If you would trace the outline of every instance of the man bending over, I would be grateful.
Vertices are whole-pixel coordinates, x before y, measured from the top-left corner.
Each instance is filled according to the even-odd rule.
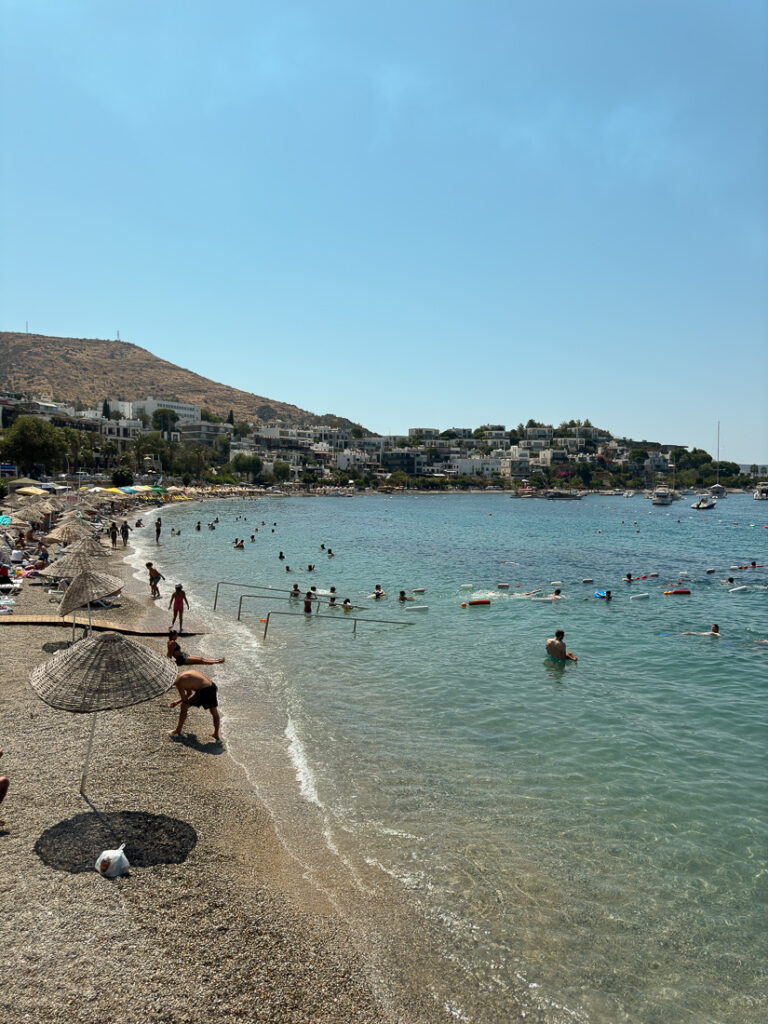
[[[180,736],[190,706],[209,710],[213,719],[214,731],[211,735],[217,742],[221,742],[219,733],[220,721],[217,699],[217,687],[210,679],[197,670],[190,669],[179,674],[176,680],[175,685],[180,695],[179,699],[168,705],[172,708],[180,705],[179,718],[175,729],[168,732],[172,736]]]

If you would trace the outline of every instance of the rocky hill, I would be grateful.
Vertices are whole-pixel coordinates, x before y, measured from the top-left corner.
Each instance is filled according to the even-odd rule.
[[[291,405],[246,392],[208,379],[157,357],[148,351],[131,343],[100,339],[66,338],[0,331],[0,388],[13,393],[48,397],[71,404],[81,402],[90,407],[100,406],[104,399],[130,401],[148,397],[198,404],[223,417],[232,409],[236,420],[267,421],[278,418],[289,424],[321,422],[350,427],[351,421],[331,415],[320,416]]]

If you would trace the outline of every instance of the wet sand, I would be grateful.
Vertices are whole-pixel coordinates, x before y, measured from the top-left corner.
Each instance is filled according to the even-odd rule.
[[[414,992],[408,1006],[396,1009],[348,923],[303,874],[276,837],[271,822],[238,766],[209,737],[212,722],[207,712],[191,709],[183,742],[168,739],[178,712],[169,709],[170,694],[142,705],[98,715],[87,792],[107,825],[83,802],[78,789],[92,719],[51,709],[36,696],[27,681],[31,669],[69,641],[72,629],[0,623],[2,654],[0,745],[5,750],[0,767],[12,784],[0,814],[7,824],[0,828],[0,923],[3,983],[0,989],[0,1019],[8,1023],[61,1021],[121,1023],[217,1021],[366,1022],[418,1021],[443,1017],[429,997]],[[160,602],[151,602],[148,585],[134,578],[120,548],[101,564],[127,581],[121,609],[98,613],[129,624],[168,628],[168,585]],[[128,876],[112,881],[101,878],[92,867],[101,850],[117,846],[116,832],[134,866]],[[26,584],[15,605],[19,614],[57,614],[44,588]],[[141,641],[164,652],[165,641],[147,638]]]

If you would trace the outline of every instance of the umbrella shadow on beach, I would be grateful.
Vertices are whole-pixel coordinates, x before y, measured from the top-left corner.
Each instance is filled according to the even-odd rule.
[[[159,864],[178,864],[184,862],[197,843],[197,834],[192,826],[181,820],[162,815],[130,811],[121,811],[103,814],[83,813],[59,823],[46,830],[35,843],[35,852],[46,865],[56,870],[77,873],[93,871],[96,859],[101,851],[123,843],[132,868],[146,867]]]
[[[53,641],[42,644],[41,649],[47,653],[55,653],[61,650],[67,649],[72,645],[71,641]]]

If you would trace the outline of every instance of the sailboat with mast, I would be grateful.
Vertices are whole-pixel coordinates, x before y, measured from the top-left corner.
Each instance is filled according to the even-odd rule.
[[[720,420],[717,423],[717,451],[716,474],[716,483],[710,487],[709,492],[717,501],[727,497],[727,492],[724,486],[720,484],[719,480],[720,466]]]

